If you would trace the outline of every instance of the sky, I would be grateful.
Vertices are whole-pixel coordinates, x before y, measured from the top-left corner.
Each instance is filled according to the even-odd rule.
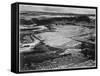
[[[83,14],[96,14],[96,9],[84,8],[68,7],[60,7],[56,6],[58,7],[51,6],[47,6],[33,5],[19,5],[19,11],[37,11],[46,12],[50,12],[63,13],[70,13]]]

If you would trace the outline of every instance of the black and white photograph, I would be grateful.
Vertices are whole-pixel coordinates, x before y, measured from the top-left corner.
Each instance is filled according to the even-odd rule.
[[[96,55],[97,57],[96,50],[96,38],[97,40],[96,31],[97,31],[96,26],[97,28],[96,19],[96,9],[87,7],[88,8],[82,7],[56,6],[38,5],[19,4],[19,47],[19,70],[20,72],[35,71],[57,70],[66,69],[66,70],[71,69],[91,68],[95,68],[97,63]]]

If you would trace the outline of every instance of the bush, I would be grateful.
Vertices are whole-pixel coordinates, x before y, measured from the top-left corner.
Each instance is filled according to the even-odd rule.
[[[34,23],[30,20],[20,19],[20,24],[23,25],[30,25]]]
[[[89,59],[95,60],[95,45],[93,44],[82,43],[81,47],[82,51],[80,52],[85,56],[83,57],[87,57]]]
[[[84,15],[80,16],[79,15],[76,19],[76,22],[81,22],[82,21],[86,22],[90,22],[90,18],[88,16]]]

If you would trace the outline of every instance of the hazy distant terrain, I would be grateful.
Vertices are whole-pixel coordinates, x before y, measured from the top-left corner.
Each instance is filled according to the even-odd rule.
[[[20,33],[20,45],[19,43],[20,49],[19,47],[20,55],[20,68],[22,71],[29,70],[41,70],[64,69],[77,68],[90,67],[95,67],[96,63],[95,58],[95,47],[96,29],[96,23],[95,18],[96,18],[95,14],[84,14],[66,13],[57,13],[45,12],[27,11],[21,11],[20,14],[20,27],[19,25]]]

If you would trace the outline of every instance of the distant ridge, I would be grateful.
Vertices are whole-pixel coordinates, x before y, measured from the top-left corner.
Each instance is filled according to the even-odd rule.
[[[38,11],[40,12],[36,11],[20,11],[20,14],[23,15],[84,15],[91,16],[95,16],[95,14],[83,14],[71,13],[63,13],[51,12],[46,12]]]

